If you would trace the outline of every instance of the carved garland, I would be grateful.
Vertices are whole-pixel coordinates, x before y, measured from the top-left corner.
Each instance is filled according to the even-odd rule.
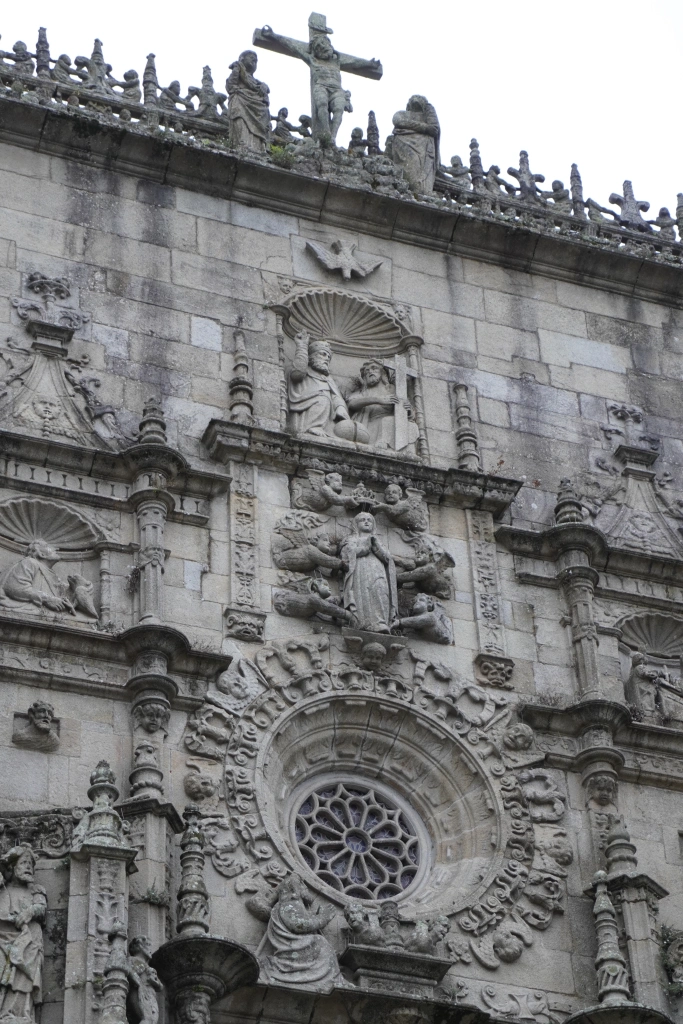
[[[418,916],[446,910],[454,927],[447,945],[453,961],[475,959],[490,970],[517,959],[533,941],[533,931],[548,928],[556,912],[562,912],[571,847],[561,826],[567,800],[547,771],[539,767],[545,756],[536,752],[531,728],[514,722],[509,699],[453,677],[449,671],[406,651],[403,665],[383,674],[346,662],[330,666],[325,655],[329,641],[326,636],[271,644],[258,652],[255,664],[244,659],[234,662],[189,722],[184,744],[195,756],[225,759],[225,797],[230,820],[213,818],[209,850],[215,868],[226,877],[235,877],[238,893],[252,893],[276,884],[294,870],[302,872],[310,886],[341,906],[347,899],[308,871],[295,847],[291,807],[299,808],[304,791],[321,776],[365,774],[405,793],[432,833],[435,856],[422,881],[402,897],[401,906]]]

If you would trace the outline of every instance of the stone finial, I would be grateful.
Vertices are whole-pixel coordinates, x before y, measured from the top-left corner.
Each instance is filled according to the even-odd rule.
[[[229,382],[230,399],[229,404],[230,413],[229,418],[231,422],[247,425],[252,425],[254,421],[253,412],[253,387],[249,372],[249,361],[247,357],[244,332],[239,328],[234,331],[235,349],[233,363],[233,375]]]
[[[124,824],[119,813],[114,807],[119,795],[114,773],[106,760],[101,760],[90,776],[90,786],[87,792],[93,807],[84,816],[73,835],[72,852],[77,852],[85,845],[90,845],[128,851],[135,855],[131,848],[124,831]]]
[[[609,878],[619,875],[636,873],[638,866],[635,845],[631,842],[629,833],[623,821],[616,821],[612,826],[609,832],[605,851],[607,872]]]
[[[145,68],[143,74],[143,89],[144,105],[156,107],[158,104],[158,81],[155,62],[155,54],[151,53],[147,55]]]
[[[166,424],[160,402],[153,396],[146,401],[143,410],[143,415],[139,427],[139,444],[158,444],[163,445],[167,444]]]
[[[603,871],[599,871],[594,875],[595,900],[593,911],[598,942],[598,949],[595,962],[598,986],[598,996],[600,1004],[608,1006],[622,1006],[630,1003],[629,979],[625,961],[619,950],[616,914],[607,889],[607,874]]]
[[[474,192],[481,192],[485,191],[485,174],[483,168],[479,146],[477,139],[473,138],[470,143],[470,174]]]
[[[379,129],[377,123],[374,110],[370,110],[368,116],[367,132],[366,133],[368,155],[372,156],[381,154]]]
[[[50,51],[45,27],[40,27],[36,47],[36,69],[37,77],[50,80]]]
[[[481,463],[478,445],[477,436],[472,423],[471,411],[468,401],[468,387],[463,384],[454,384],[455,399],[456,437],[458,468],[476,472],[481,471]]]
[[[571,166],[570,183],[571,196],[573,211],[573,215],[578,218],[585,220],[586,218],[582,179],[577,164],[573,163]]]
[[[205,936],[209,929],[209,899],[203,875],[205,860],[204,846],[205,838],[199,824],[202,814],[196,806],[188,805],[182,814],[187,826],[180,840],[181,852],[180,858],[181,868],[181,879],[177,897],[177,932],[184,938],[195,938]]]
[[[571,523],[579,523],[583,521],[582,506],[576,495],[575,491],[569,478],[563,478],[560,482],[560,487],[558,492],[557,503],[554,510],[556,525],[565,525]]]

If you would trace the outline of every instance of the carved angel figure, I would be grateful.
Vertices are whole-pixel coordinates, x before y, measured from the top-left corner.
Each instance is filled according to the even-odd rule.
[[[47,902],[45,889],[34,881],[35,855],[26,843],[9,850],[0,860],[3,882],[0,891],[0,1019],[32,1022],[36,1020],[35,1009],[42,1001],[43,936],[42,927],[45,921]]]

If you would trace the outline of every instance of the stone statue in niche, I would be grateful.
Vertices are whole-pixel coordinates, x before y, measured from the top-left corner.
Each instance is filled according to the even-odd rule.
[[[0,578],[0,608],[13,609],[25,608],[27,603],[41,609],[75,615],[77,610],[92,618],[98,617],[92,596],[94,586],[83,577],[75,574],[68,577],[68,586],[59,578],[53,568],[61,558],[58,551],[44,540],[35,540],[28,544],[26,555],[4,572]]]
[[[369,436],[363,427],[354,423],[350,416],[346,403],[338,386],[330,373],[332,351],[328,342],[323,340],[311,340],[308,332],[302,331],[295,336],[295,353],[288,379],[288,401],[291,424],[297,433],[319,437],[334,437],[367,443]]]
[[[162,985],[155,970],[150,965],[152,953],[150,940],[145,936],[136,936],[129,942],[129,955],[125,972],[129,982],[127,1007],[131,1012],[130,1017],[140,1024],[158,1024],[159,1017],[158,992],[162,991]]]
[[[378,360],[374,359],[363,364],[360,369],[359,376],[354,383],[354,389],[346,397],[347,407],[354,421],[363,427],[368,436],[368,443],[377,448],[400,450],[416,442],[419,433],[412,406],[407,398],[407,392],[401,395],[397,386],[396,372]],[[408,415],[406,429],[399,432],[397,411]],[[395,361],[401,361],[404,385],[407,371],[404,356],[396,355]],[[400,404],[401,410],[396,409]]]
[[[387,147],[395,164],[403,170],[404,175],[410,186],[416,192],[422,194],[432,192],[437,169],[440,165],[439,145],[440,127],[436,111],[424,96],[414,95],[409,100],[405,110],[397,112],[393,118],[394,129],[393,134],[387,142]]]
[[[34,875],[36,858],[29,845],[23,844],[9,850],[0,860],[3,883],[0,889],[0,1020],[16,1021],[22,1024],[36,1021],[36,1007],[42,1003],[43,931],[47,908],[46,890],[35,882]]]
[[[294,872],[270,894],[253,896],[247,904],[252,913],[269,924],[258,954],[266,981],[277,984],[310,986],[326,992],[341,981],[336,954],[330,944],[320,933],[336,915],[335,907],[324,907],[316,903],[300,876]]]
[[[12,741],[15,745],[31,749],[49,752],[56,750],[59,745],[58,721],[55,719],[54,708],[50,703],[38,700],[28,708],[26,719],[22,716],[15,716],[13,730]]]
[[[398,622],[398,605],[395,560],[376,535],[376,524],[373,514],[361,511],[354,519],[351,532],[342,543],[340,551],[344,576],[343,589],[344,608],[352,614],[357,628],[374,632],[389,633]]]
[[[252,50],[246,50],[240,54],[239,59],[230,65],[231,74],[226,81],[226,87],[229,98],[228,107],[228,117],[230,124],[230,144],[232,148],[242,149],[265,154],[270,133],[269,86],[253,77],[257,66],[257,54]]]

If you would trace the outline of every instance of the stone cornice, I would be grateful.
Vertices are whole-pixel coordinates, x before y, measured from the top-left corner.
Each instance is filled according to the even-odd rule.
[[[548,562],[555,562],[560,554],[569,549],[578,549],[589,553],[591,566],[595,569],[619,575],[623,574],[679,586],[683,585],[683,561],[643,551],[639,552],[610,545],[607,537],[595,527],[588,524],[571,524],[563,527],[554,527],[541,531],[537,531],[505,525],[497,527],[496,538],[500,544],[515,555]],[[558,586],[557,579],[527,571],[517,574],[522,581],[548,587]]]
[[[240,425],[221,420],[211,420],[202,439],[212,458],[220,462],[247,461],[272,467],[292,475],[300,469],[321,468],[340,471],[348,481],[375,482],[381,486],[400,478],[403,484],[424,491],[427,497],[434,497],[459,507],[485,509],[498,516],[509,506],[523,482],[517,480],[454,468],[444,469],[427,466],[418,460],[361,450],[361,446],[341,443],[330,444],[296,437],[287,433]]]
[[[602,246],[597,238],[584,239],[578,230],[563,233],[533,220],[527,223],[472,212],[473,208],[397,197],[288,170],[263,162],[251,162],[234,153],[201,146],[192,140],[126,122],[98,118],[95,114],[6,97],[0,98],[0,141],[97,167],[301,217],[329,226],[338,226],[450,254],[464,256],[518,270],[596,287],[625,295],[683,307],[682,270],[676,259],[670,263],[650,258],[635,234],[631,245]]]

